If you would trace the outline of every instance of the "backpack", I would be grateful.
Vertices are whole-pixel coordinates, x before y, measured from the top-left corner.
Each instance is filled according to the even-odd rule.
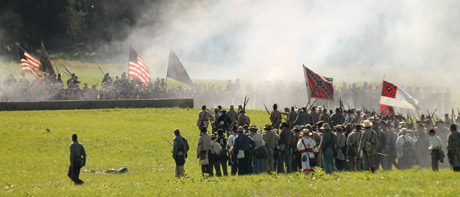
[[[183,142],[184,150],[186,153],[189,151],[189,146],[188,141],[184,138],[182,137]]]
[[[403,147],[403,154],[405,153],[412,154],[410,153],[415,152],[414,147],[411,143],[406,140],[404,136],[403,137],[404,142]]]

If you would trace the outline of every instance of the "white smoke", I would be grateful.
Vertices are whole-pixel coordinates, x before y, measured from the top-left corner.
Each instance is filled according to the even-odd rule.
[[[184,63],[193,78],[215,79],[220,78],[233,78],[237,76],[241,78],[280,79],[299,81],[303,80],[301,65],[305,64],[322,75],[333,77],[338,81],[382,81],[384,74],[388,80],[403,81],[410,84],[424,82],[430,77],[454,80],[454,76],[443,77],[447,71],[459,71],[456,65],[458,61],[459,25],[455,20],[459,14],[460,3],[454,0],[440,1],[399,1],[395,0],[385,1],[342,1],[338,0],[326,1],[306,1],[300,0],[278,1],[273,0],[263,1],[217,1],[169,1],[162,3],[152,3],[138,23],[138,27],[131,31],[129,38],[126,42],[140,49],[141,53],[151,58],[158,72],[165,72],[169,49],[173,48]],[[152,23],[154,17],[160,17],[160,22]]]

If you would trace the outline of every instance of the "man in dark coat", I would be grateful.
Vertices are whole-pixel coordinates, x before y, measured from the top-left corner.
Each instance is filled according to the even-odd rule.
[[[174,133],[176,137],[173,141],[173,154],[172,156],[175,161],[176,165],[175,172],[175,176],[176,178],[183,177],[185,172],[184,168],[185,160],[187,156],[187,151],[189,150],[189,146],[186,138],[185,138],[180,135],[180,130],[175,128]]]
[[[238,127],[238,131],[239,135],[238,136],[235,140],[234,145],[232,151],[233,151],[233,155],[237,156],[238,162],[238,175],[242,175],[249,174],[251,166],[250,159],[249,160],[250,151],[251,153],[253,147],[255,147],[255,142],[248,136],[244,134],[243,135],[244,130],[242,126]]]
[[[78,138],[76,134],[72,134],[72,141],[73,141],[70,145],[70,164],[69,168],[68,175],[71,179],[76,185],[80,185],[84,183],[79,177],[80,172],[81,168],[85,166],[86,160],[86,153],[84,148],[83,145],[78,142]]]

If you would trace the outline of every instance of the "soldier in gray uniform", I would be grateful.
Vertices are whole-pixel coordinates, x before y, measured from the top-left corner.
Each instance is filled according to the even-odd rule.
[[[362,134],[361,132],[362,126],[357,124],[355,130],[350,133],[347,139],[347,157],[348,169],[351,171],[360,171],[361,169],[361,165],[362,161],[360,157],[359,156],[359,151],[358,151],[360,139]]]
[[[234,124],[231,126],[235,125],[238,117],[238,113],[234,110],[234,106],[232,105],[230,105],[230,109],[227,113],[227,115]]]
[[[203,105],[202,107],[202,111],[200,111],[198,116],[197,125],[199,127],[205,126],[207,129],[209,125],[209,120],[213,121],[213,117],[211,113],[207,111],[206,110],[206,105]]]
[[[345,118],[342,113],[340,109],[341,108],[337,108],[335,113],[331,116],[331,126],[334,127],[339,124],[343,124],[345,122]]]
[[[448,153],[447,153],[450,165],[451,164],[452,165],[453,169],[455,172],[459,172],[460,170],[460,135],[458,131],[457,130],[457,125],[455,124],[451,124],[450,129],[451,132],[448,137],[448,142],[447,149]]]
[[[367,120],[366,119],[363,123],[364,130],[363,135],[362,135],[360,140],[359,151],[360,155],[363,160],[363,168],[367,170],[371,170],[373,173],[375,170],[375,158],[377,153],[378,137],[377,133],[373,130],[371,129],[372,123],[371,121]]]
[[[201,135],[198,140],[196,152],[197,156],[200,160],[201,167],[203,176],[205,173],[209,173],[209,176],[213,176],[213,169],[212,167],[213,165],[211,157],[211,138],[207,133],[207,127],[202,126],[201,131]]]
[[[76,185],[80,185],[84,183],[79,177],[80,172],[81,168],[85,166],[86,162],[86,153],[84,148],[83,145],[78,142],[78,138],[76,134],[72,134],[72,141],[73,141],[70,145],[70,164],[69,168],[68,175],[71,179]]]
[[[298,114],[295,110],[294,106],[293,108],[292,106],[291,109],[288,115],[288,120],[287,120],[290,125],[291,129],[294,125],[295,127],[294,123],[297,118]]]
[[[263,160],[263,169],[266,173],[267,172],[275,171],[274,164],[274,151],[276,144],[277,140],[281,139],[280,138],[279,135],[274,132],[273,131],[271,125],[267,124],[266,126],[265,124],[264,130],[262,134],[263,139],[268,152],[268,158],[264,159]]]
[[[273,110],[270,115],[270,120],[272,123],[272,127],[276,129],[279,129],[280,123],[281,125],[282,118],[282,114],[278,110],[277,111],[278,107],[276,103],[273,106]]]
[[[292,170],[292,160],[293,148],[293,144],[295,141],[295,137],[293,133],[289,128],[289,124],[285,123],[282,123],[280,129],[282,130],[280,134],[280,138],[278,142],[280,153],[278,159],[279,157],[277,168],[278,166],[278,168],[277,172],[280,173],[285,172],[290,173]]]
[[[311,112],[312,122],[311,124],[313,125],[317,123],[320,119],[320,115],[322,114],[318,113],[318,110],[317,112],[316,107],[312,107]]]

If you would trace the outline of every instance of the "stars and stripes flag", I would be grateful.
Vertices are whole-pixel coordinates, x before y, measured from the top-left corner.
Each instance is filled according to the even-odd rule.
[[[20,46],[20,58],[22,70],[24,72],[29,72],[39,81],[43,81],[42,76],[40,73],[39,69],[41,64],[40,63],[38,60],[33,57],[23,49]]]
[[[392,106],[384,105],[382,103],[381,107],[380,114],[385,115],[394,114],[394,110]]]
[[[310,98],[314,98],[323,99],[333,100],[334,98],[333,79],[324,77],[316,73],[303,65],[306,84],[308,93]]]
[[[404,108],[409,109],[420,109],[417,104],[418,103],[417,99],[413,98],[411,95],[406,92],[401,88],[387,81],[383,81],[380,102],[381,105],[388,105],[388,106]]]
[[[129,69],[128,76],[131,76],[135,78],[141,82],[144,86],[148,86],[150,81],[150,76],[149,65],[146,64],[141,56],[131,47],[130,46],[129,55]]]

